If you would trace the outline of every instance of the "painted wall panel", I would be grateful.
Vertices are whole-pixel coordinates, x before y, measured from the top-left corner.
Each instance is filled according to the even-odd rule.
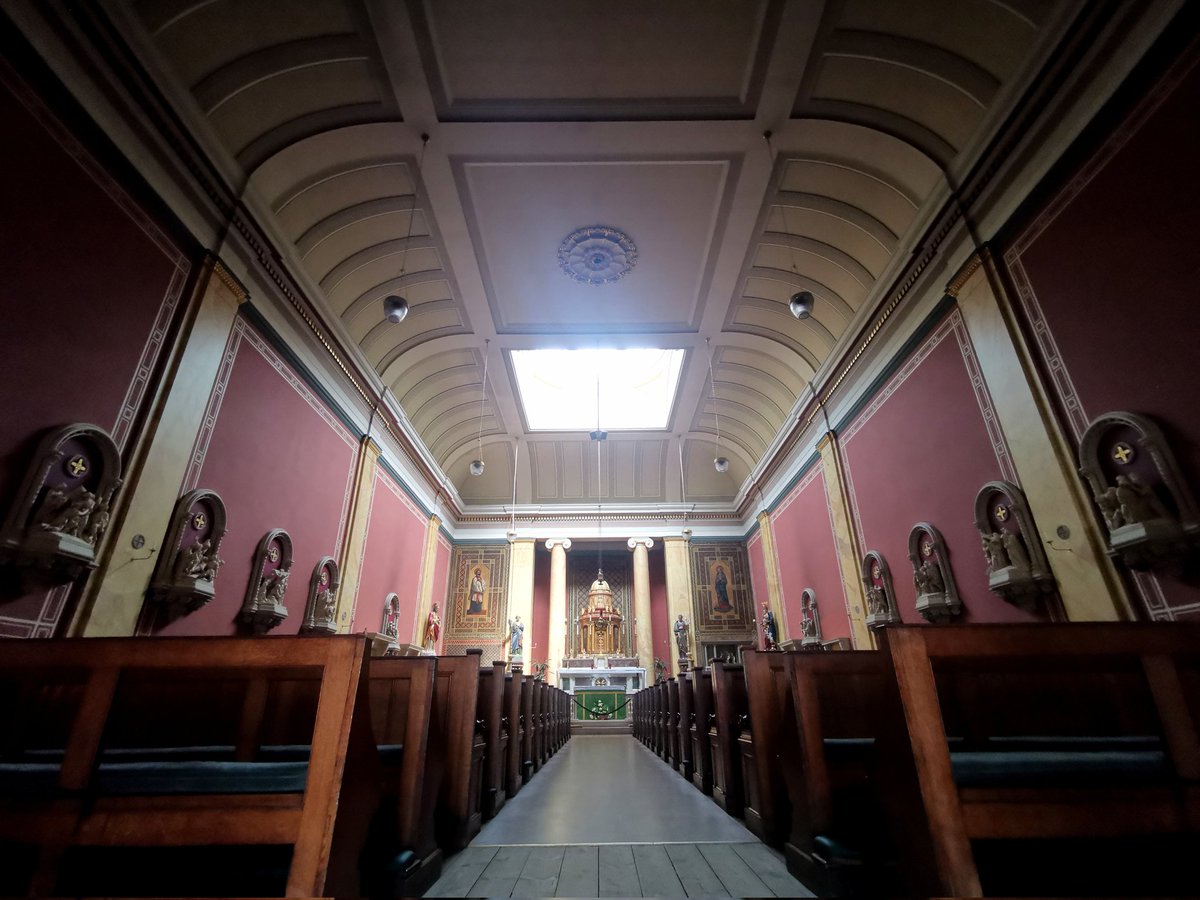
[[[198,635],[235,633],[257,543],[266,532],[276,527],[288,531],[293,541],[294,563],[285,601],[290,615],[273,633],[296,633],[301,625],[309,577],[320,556],[336,556],[345,526],[352,485],[356,440],[253,327],[241,318],[235,325],[227,354],[183,488],[203,487],[218,492],[228,510],[228,532],[220,551],[225,563],[217,578],[216,597],[205,607],[160,629],[162,634]]]
[[[931,522],[944,536],[964,609],[961,622],[1030,621],[1033,617],[998,598],[987,587],[986,566],[973,520],[973,503],[979,487],[988,480],[1014,476],[985,391],[973,373],[973,353],[959,314],[953,310],[935,327],[842,434],[847,480],[863,551],[878,550],[886,557],[892,572],[902,621],[920,623],[906,545],[911,527],[919,521]]]

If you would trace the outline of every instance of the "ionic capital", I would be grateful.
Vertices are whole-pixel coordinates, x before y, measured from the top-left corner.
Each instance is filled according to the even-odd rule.
[[[647,551],[653,548],[654,544],[654,540],[651,538],[645,537],[643,538],[630,538],[627,542],[628,549],[632,551],[636,550],[638,546],[644,546]]]
[[[552,551],[556,546],[561,547],[563,551],[569,551],[572,545],[572,541],[566,537],[562,539],[549,539],[545,541],[545,548]]]

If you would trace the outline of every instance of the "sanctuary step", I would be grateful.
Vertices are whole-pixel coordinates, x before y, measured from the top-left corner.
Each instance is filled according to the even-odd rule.
[[[632,719],[622,720],[596,720],[571,723],[571,736],[584,735],[632,735]]]

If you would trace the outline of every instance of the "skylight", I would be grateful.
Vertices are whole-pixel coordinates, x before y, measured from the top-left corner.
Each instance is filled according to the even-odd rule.
[[[597,403],[599,399],[599,424],[602,429],[667,429],[685,350],[679,349],[538,349],[511,351],[511,358],[528,426],[532,430],[569,430],[590,431],[597,426]]]

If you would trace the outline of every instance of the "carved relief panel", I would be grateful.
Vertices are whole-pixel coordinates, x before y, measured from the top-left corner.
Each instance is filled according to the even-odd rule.
[[[241,621],[254,633],[263,634],[279,625],[289,615],[284,602],[293,561],[292,542],[287,532],[280,529],[273,529],[263,536],[256,548],[246,594],[240,615]]]
[[[335,634],[337,630],[337,594],[340,583],[340,576],[337,564],[333,557],[325,556],[320,559],[314,569],[310,581],[304,623],[301,628],[301,634]]]
[[[910,533],[908,549],[916,593],[916,611],[929,623],[943,623],[960,614],[962,608],[944,540],[938,530],[932,524],[922,522],[914,526]]]
[[[864,586],[867,609],[865,622],[868,627],[875,628],[900,622],[890,570],[885,558],[877,551],[869,551],[863,559],[860,571]]]
[[[223,561],[218,554],[226,532],[226,509],[220,496],[210,490],[198,489],[187,493],[177,501],[156,563],[149,590],[150,600],[165,609],[169,617],[175,617],[195,611],[211,600],[215,592],[215,579]]]
[[[0,563],[16,565],[36,574],[40,579],[59,584],[74,580],[82,573],[96,567],[96,549],[109,524],[114,497],[121,484],[122,465],[119,453],[109,434],[96,426],[79,423],[56,429],[43,438],[5,520],[0,543]]]
[[[379,633],[384,640],[382,650],[375,655],[399,655],[398,637],[400,610],[400,601],[398,595],[394,592],[388,594],[385,599]]]
[[[980,535],[987,566],[989,589],[1013,604],[1030,611],[1036,610],[1042,598],[1056,592],[1056,584],[1024,494],[1016,485],[1006,481],[991,481],[982,486],[975,500],[975,523]]]
[[[1173,454],[1158,426],[1147,418],[1119,410],[1098,417],[1087,427],[1080,444],[1080,467],[1108,533],[1109,553],[1135,569],[1178,567],[1200,539],[1200,520],[1191,493],[1184,481]]]
[[[806,588],[801,594],[801,623],[802,639],[800,645],[802,649],[820,649],[822,640],[819,615],[815,593],[812,588]]]

